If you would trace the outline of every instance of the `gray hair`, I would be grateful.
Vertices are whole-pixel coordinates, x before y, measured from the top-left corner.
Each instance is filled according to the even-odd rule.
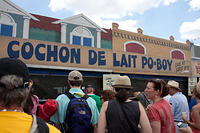
[[[11,106],[23,107],[25,104],[29,93],[29,89],[28,88],[24,88],[23,78],[15,75],[4,75],[0,80],[1,85],[0,88],[0,105],[6,107],[13,107]]]

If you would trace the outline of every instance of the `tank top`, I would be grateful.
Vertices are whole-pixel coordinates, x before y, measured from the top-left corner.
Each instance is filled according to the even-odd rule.
[[[117,108],[116,101],[114,100],[110,100],[112,101],[109,101],[106,113],[106,117],[108,133],[129,133],[130,130],[127,130],[131,128],[132,133],[139,133],[138,125],[139,123],[140,118],[140,114],[139,105],[137,101],[123,102],[120,103],[121,107],[123,111],[121,112],[125,113],[124,117],[124,118],[126,122],[122,121],[120,117],[119,110]],[[127,117],[125,117],[126,114]],[[127,119],[128,117],[128,121]],[[125,124],[126,123],[128,124]]]
[[[192,128],[193,133],[200,133],[200,130],[195,128]],[[197,121],[195,121],[193,112],[191,112],[191,116],[192,122],[196,123],[195,122]],[[196,103],[199,104],[199,103],[200,102]]]

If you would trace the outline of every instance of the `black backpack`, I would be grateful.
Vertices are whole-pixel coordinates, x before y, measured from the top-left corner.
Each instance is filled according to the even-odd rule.
[[[34,115],[32,115],[33,119],[33,120],[30,133],[49,133],[49,128],[45,121],[38,117]]]
[[[64,124],[62,124],[63,128],[62,132],[65,133],[91,133],[92,128],[91,123],[91,119],[92,115],[91,110],[87,102],[86,101],[88,97],[87,95],[82,96],[84,97],[77,98],[68,91],[66,94],[70,100],[69,104],[68,105],[66,113],[66,117],[64,121]]]

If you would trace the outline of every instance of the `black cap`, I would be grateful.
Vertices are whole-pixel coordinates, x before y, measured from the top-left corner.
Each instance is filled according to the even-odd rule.
[[[9,75],[15,75],[23,78],[23,82],[26,83],[24,82],[29,82],[30,78],[29,77],[29,72],[28,68],[25,63],[18,59],[6,57],[4,58],[0,58],[0,79],[2,76]]]
[[[85,88],[89,88],[90,87],[94,89],[94,86],[89,84],[85,86]]]

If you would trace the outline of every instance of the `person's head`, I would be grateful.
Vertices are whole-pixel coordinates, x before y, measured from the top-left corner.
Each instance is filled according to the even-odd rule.
[[[75,71],[71,71],[68,76],[68,81],[69,85],[71,88],[74,87],[79,87],[80,88],[83,82],[83,78],[81,73],[79,71],[73,70]]]
[[[18,59],[11,58],[5,57],[7,58],[1,58],[0,61],[0,106],[4,108],[20,107],[21,109],[25,105],[27,98],[28,97],[31,85],[30,86],[29,72],[27,67],[25,63]]]
[[[131,86],[131,82],[129,77],[127,76],[119,76],[116,80],[113,85],[112,85],[117,93],[116,95],[116,99],[121,102],[122,102],[126,101],[129,97],[130,93],[130,91],[133,87]]]
[[[101,101],[102,103],[106,101],[113,100],[115,99],[115,92],[111,90],[103,90],[101,94]]]
[[[150,99],[154,101],[156,98],[161,97],[161,98],[167,95],[168,94],[166,86],[166,82],[164,80],[160,79],[152,79],[149,81],[148,82],[146,86],[145,93],[148,99]]]
[[[196,85],[195,85],[192,91],[192,97],[196,100],[200,99],[200,82]]]
[[[94,94],[95,90],[93,86],[91,85],[87,85],[84,90],[85,93],[88,94]]]
[[[169,89],[169,94],[172,95],[173,95],[178,92],[182,90],[179,88],[179,83],[173,80],[169,80],[167,84],[167,85]]]

